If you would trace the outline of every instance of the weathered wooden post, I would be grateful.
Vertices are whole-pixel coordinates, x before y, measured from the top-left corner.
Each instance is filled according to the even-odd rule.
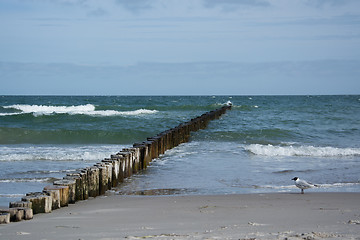
[[[164,135],[160,133],[161,134],[159,134],[155,136],[158,140],[159,144],[159,155],[164,154],[165,152],[165,146]]]
[[[13,208],[7,208],[3,209],[0,209],[0,214],[9,213],[10,215],[10,222],[16,222],[20,221],[24,219],[24,211],[23,209]]]
[[[89,195],[88,190],[89,186],[88,188],[89,183],[88,180],[88,175],[87,171],[89,171],[85,168],[86,169],[81,169],[78,173],[81,179],[81,182],[83,195],[82,199],[84,200],[88,199]]]
[[[87,167],[88,189],[88,196],[91,197],[95,197],[99,196],[100,192],[99,188],[100,186],[99,180],[100,178],[100,171],[98,167],[93,166],[88,168]]]
[[[60,179],[62,180],[57,180],[53,183],[54,185],[67,186],[69,187],[69,204],[74,204],[76,201],[76,181],[71,179]]]
[[[23,209],[22,210],[24,211],[24,215],[23,219],[28,220],[32,219],[33,217],[32,203],[30,202],[25,202],[19,201],[17,202],[10,202],[9,204],[9,208]]]
[[[141,170],[145,169],[146,168],[145,157],[146,151],[146,147],[144,143],[134,143],[133,146],[133,148],[138,149],[136,150],[138,153],[138,160],[139,164],[138,169]]]
[[[126,177],[127,166],[126,157],[124,155],[118,154],[117,155],[119,156],[120,164],[119,171],[120,169],[119,174],[119,182],[121,182],[122,183]]]
[[[78,173],[70,173],[65,176],[64,179],[74,180],[75,182],[75,202],[78,201],[84,200],[83,195],[84,195],[83,190],[84,192],[84,187],[82,182],[81,175]]]
[[[123,164],[124,162],[124,178],[130,177],[132,174],[132,156],[131,152],[129,152],[124,149],[118,153],[118,154],[124,157]]]
[[[110,190],[112,187],[112,170],[113,166],[112,163],[108,162],[102,162],[105,164],[107,173],[106,175],[107,177],[107,190]]]
[[[55,191],[59,191],[59,197],[60,207],[63,207],[68,206],[69,200],[69,186],[51,185],[49,185],[44,187],[44,191],[50,191],[54,190]],[[57,203],[55,203],[55,208],[58,206]],[[56,200],[54,201],[56,202]]]
[[[151,159],[154,159],[158,157],[159,156],[158,153],[158,147],[156,139],[152,138],[147,138],[147,140],[150,144],[151,152]]]
[[[140,149],[138,148],[133,147],[129,149],[133,152],[133,172],[134,174],[140,171],[141,170],[140,155]]]
[[[110,159],[106,158],[103,160],[101,161],[104,162],[112,164],[112,176],[111,183],[112,183],[111,187],[116,187],[118,185],[119,181],[120,163],[119,157],[116,155],[111,155],[111,157]]]
[[[44,193],[40,192],[34,192],[32,193],[27,193],[25,197],[22,198],[22,201],[28,201],[32,202],[32,204],[33,214],[44,213],[48,213],[52,211],[52,198]]]
[[[14,208],[18,207],[27,208],[32,208],[32,202],[28,201],[19,201],[15,202],[10,202],[9,204],[9,208]]]
[[[21,207],[17,207],[17,209],[21,209],[25,212],[24,213],[23,219],[25,220],[28,220],[33,219],[33,210],[30,208]]]
[[[145,155],[144,162],[144,168],[148,168],[147,167],[150,163],[152,160],[152,146],[153,142],[151,141],[146,141],[144,142],[145,148],[145,153],[144,157]]]
[[[119,153],[126,153],[126,152],[130,153],[130,159],[129,157],[130,165],[130,175],[131,175],[138,172],[140,168],[139,155],[139,149],[135,148],[125,148]]]
[[[60,200],[60,190],[58,189],[46,189],[46,186],[43,191],[45,193],[50,196],[51,196],[52,200],[52,210],[53,210],[57,209],[61,207]]]
[[[99,170],[99,195],[103,195],[108,189],[108,181],[107,170],[105,164],[99,164],[99,163],[95,165]]]
[[[6,224],[10,223],[10,213],[8,212],[0,212],[0,224]]]

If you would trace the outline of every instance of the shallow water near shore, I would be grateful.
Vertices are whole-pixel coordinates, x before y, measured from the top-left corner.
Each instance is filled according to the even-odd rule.
[[[203,195],[216,194],[231,194],[277,192],[296,192],[301,191],[296,188],[291,180],[295,176],[301,176],[316,183],[319,187],[305,191],[328,192],[359,192],[360,185],[358,181],[359,165],[359,157],[350,157],[342,158],[339,164],[339,157],[280,157],[258,156],[247,151],[245,145],[226,142],[198,142],[194,140],[188,144],[184,144],[155,160],[147,170],[128,179],[125,185],[118,188],[118,193],[126,195],[176,195],[199,194]]]
[[[154,195],[199,194],[219,194],[298,191],[290,179],[296,176],[320,185],[318,188],[305,191],[317,191],[360,192],[360,184],[360,96],[353,95],[349,96],[158,96],[152,96],[96,96],[0,96],[0,162],[2,171],[0,173],[0,205],[4,206],[28,192],[39,191],[54,180],[83,167],[90,166],[136,142],[141,142],[156,134],[225,104],[230,101],[234,107],[218,120],[211,121],[207,129],[192,133],[190,142],[170,150],[152,162],[146,170],[129,178],[115,191],[120,194]]]

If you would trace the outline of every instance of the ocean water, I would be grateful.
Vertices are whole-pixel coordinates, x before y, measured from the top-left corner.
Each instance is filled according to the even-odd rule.
[[[321,186],[307,191],[327,191],[360,192],[360,95],[348,96],[0,96],[0,206],[7,205],[9,201],[19,200],[26,192],[41,191],[44,186],[51,184],[54,179],[61,178],[67,174],[91,165],[137,142],[141,142],[156,134],[225,104],[229,101],[233,104],[233,108],[217,120],[210,122],[208,128],[192,133],[190,142],[180,145],[154,160],[146,170],[127,179],[115,192],[121,194],[219,194],[273,192],[298,192],[291,179],[296,176],[310,181]]]

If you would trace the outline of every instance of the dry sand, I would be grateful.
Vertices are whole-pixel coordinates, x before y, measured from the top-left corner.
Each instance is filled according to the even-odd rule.
[[[307,193],[303,194],[293,193],[276,193],[268,194],[221,195],[215,196],[125,196],[115,195],[82,201],[68,207],[57,210],[49,214],[36,214],[33,220],[0,225],[0,239],[125,239],[360,239],[360,193]]]

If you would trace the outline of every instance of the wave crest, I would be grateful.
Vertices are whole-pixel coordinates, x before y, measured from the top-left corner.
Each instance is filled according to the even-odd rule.
[[[258,144],[253,144],[243,147],[248,151],[256,155],[269,156],[295,156],[318,157],[336,157],[355,156],[360,156],[360,148],[346,148],[326,147],[304,146],[275,146],[270,144],[266,145]]]
[[[5,179],[0,179],[0,183],[10,183],[14,182],[18,183],[35,182],[54,182],[52,181],[57,180],[57,178],[47,177],[45,178],[21,178]]]
[[[1,116],[15,115],[26,114],[32,114],[35,116],[48,115],[57,114],[61,114],[78,115],[76,114],[95,116],[116,116],[120,115],[127,116],[133,116],[147,114],[153,114],[158,112],[157,110],[139,109],[131,111],[102,110],[96,110],[95,106],[91,104],[82,105],[74,106],[57,106],[35,105],[25,105],[17,104],[15,105],[5,106],[2,108],[8,109],[12,109],[20,111],[20,112],[5,113],[1,113]]]
[[[89,162],[101,160],[122,149],[123,145],[105,145],[83,146],[60,146],[38,146],[34,147],[18,146],[8,147],[6,146],[0,147],[0,162],[19,161],[91,161]]]

